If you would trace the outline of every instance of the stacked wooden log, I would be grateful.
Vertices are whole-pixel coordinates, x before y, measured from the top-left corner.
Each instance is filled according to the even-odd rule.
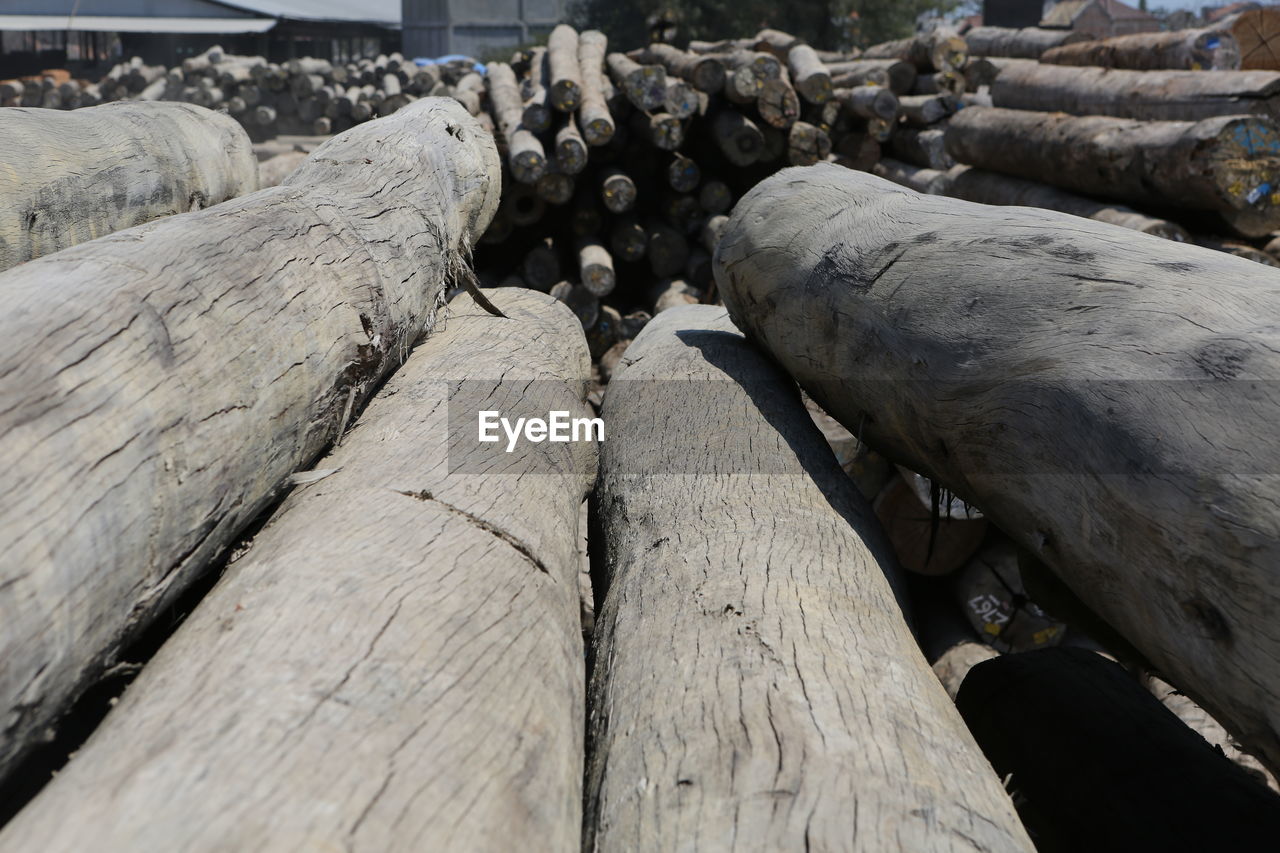
[[[1266,244],[1280,227],[1280,60],[1264,63],[1256,49],[1245,71],[1239,40],[1249,26],[1270,26],[1274,14],[1226,27],[1135,35],[1095,41],[1070,37],[1060,30],[973,28],[966,35],[971,53],[987,56],[994,73],[987,98],[975,99],[939,133],[900,134],[874,172],[918,191],[998,205],[1035,206],[1120,225],[1178,241],[1190,241],[1267,263]]]
[[[258,56],[237,56],[214,47],[171,68],[146,65],[137,57],[113,67],[102,79],[92,83],[55,72],[24,80],[0,82],[0,105],[70,109],[119,100],[162,100],[187,102],[226,112],[243,124],[254,138],[270,138],[280,133],[315,134],[338,133],[362,122],[390,114],[423,96],[455,96],[474,113],[478,111],[478,78],[473,75],[474,61],[458,60],[438,65],[419,66],[396,53],[344,63],[306,57],[275,63]]]
[[[673,306],[714,299],[709,262],[724,215],[743,192],[781,167],[828,161],[857,169],[871,169],[886,148],[928,151],[943,158],[942,129],[967,94],[988,83],[995,67],[985,59],[969,60],[964,40],[947,31],[870,49],[866,55],[820,52],[787,33],[765,29],[752,38],[690,43],[688,50],[660,43],[625,52],[598,33],[559,26],[544,47],[517,52],[509,62],[488,65],[481,109],[497,134],[507,176],[502,207],[476,255],[484,284],[519,284],[554,293],[574,307],[582,319],[597,357],[631,338],[639,321]],[[601,364],[606,376],[621,349]]]

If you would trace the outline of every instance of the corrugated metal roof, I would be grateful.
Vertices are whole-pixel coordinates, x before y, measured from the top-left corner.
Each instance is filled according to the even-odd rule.
[[[0,15],[0,31],[73,31],[98,32],[229,34],[266,32],[278,23],[274,18],[227,17],[221,18],[118,16],[70,16],[60,14],[56,15]]]
[[[399,27],[401,22],[401,0],[214,0],[222,5],[251,12],[260,15],[289,18],[295,20],[342,21],[379,23]]]

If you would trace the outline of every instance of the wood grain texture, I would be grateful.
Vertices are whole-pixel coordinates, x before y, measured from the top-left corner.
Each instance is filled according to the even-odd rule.
[[[191,104],[147,102],[110,104],[70,111],[29,108],[5,108],[0,126],[0,270],[101,236],[167,216],[202,209],[258,189],[258,165],[248,136],[240,124],[227,116]]]
[[[468,457],[475,444],[475,412],[465,442],[451,443],[451,397],[459,380],[492,380],[498,398],[517,412],[555,398],[584,415],[589,356],[577,317],[550,297],[519,288],[490,291],[511,319],[493,318],[464,295],[450,303],[447,327],[423,343],[380,391],[341,445],[315,464],[333,474],[293,492],[250,546],[151,662],[73,761],[0,834],[0,850],[507,850],[514,836],[540,850],[577,850],[581,826],[584,676],[578,586],[578,508],[595,475],[595,444],[521,445],[512,453]]]
[[[603,607],[597,611],[589,726],[586,848],[596,850],[1030,850],[1030,845],[1000,784],[983,761],[913,639],[885,571],[893,562],[868,506],[838,465],[786,376],[742,340],[720,308],[688,306],[666,311],[651,320],[622,357],[623,366],[608,386],[602,411],[611,432],[602,448],[593,543],[601,543]]]
[[[0,434],[6,454],[0,478],[0,535],[8,544],[0,563],[0,776],[76,694],[111,663],[117,646],[176,596],[272,498],[282,483],[332,441],[348,416],[433,322],[449,278],[494,214],[499,196],[499,163],[491,136],[451,99],[423,99],[390,117],[360,126],[325,143],[278,188],[121,232],[19,266],[0,275],[7,308],[0,320]]]
[[[824,408],[881,452],[936,481],[975,506],[1054,572],[1085,602],[1270,766],[1280,766],[1280,634],[1273,616],[1280,604],[1280,515],[1280,440],[1273,425],[1280,419],[1280,273],[1243,259],[1049,211],[988,207],[911,192],[874,177],[822,165],[781,171],[741,199],[719,245],[715,262],[718,288],[736,321],[789,370]]]

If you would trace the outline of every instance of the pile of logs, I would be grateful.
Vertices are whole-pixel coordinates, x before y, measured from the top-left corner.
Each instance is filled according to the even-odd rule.
[[[171,68],[147,65],[137,57],[113,67],[100,81],[73,80],[65,71],[54,71],[37,77],[0,82],[0,106],[23,106],[70,109],[121,100],[152,100],[183,101],[228,113],[242,123],[255,139],[273,137],[280,133],[325,135],[337,133],[375,117],[387,115],[424,96],[454,96],[467,104],[468,94],[480,88],[472,60],[457,60],[437,65],[420,66],[396,53],[341,64],[318,58],[296,58],[277,64],[261,57],[233,55],[216,46]]]

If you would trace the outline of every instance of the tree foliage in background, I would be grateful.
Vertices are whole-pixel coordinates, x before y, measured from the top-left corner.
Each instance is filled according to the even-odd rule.
[[[716,40],[749,36],[768,26],[797,35],[818,48],[835,49],[866,45],[912,35],[917,18],[923,14],[945,15],[962,6],[960,0],[762,0],[573,0],[570,6],[570,23],[581,29],[599,29],[606,33],[611,42],[625,49],[649,43],[652,22],[661,16],[674,21],[678,31],[677,43],[682,44],[691,39]]]

